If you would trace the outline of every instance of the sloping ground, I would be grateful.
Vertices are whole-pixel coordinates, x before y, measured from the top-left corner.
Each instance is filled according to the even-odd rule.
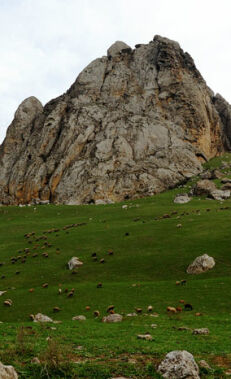
[[[194,354],[197,359],[205,357],[216,371],[211,377],[225,377],[218,367],[218,362],[226,370],[230,363],[231,307],[231,278],[230,241],[231,201],[220,202],[203,198],[194,198],[188,204],[180,205],[173,203],[176,193],[187,192],[193,181],[185,186],[150,198],[111,205],[60,206],[0,207],[0,260],[3,264],[0,268],[0,291],[7,291],[0,299],[1,338],[0,359],[5,363],[14,364],[23,377],[47,377],[45,371],[41,374],[43,366],[30,365],[31,358],[40,354],[42,362],[47,364],[45,353],[48,335],[62,350],[61,368],[65,363],[64,352],[67,351],[68,361],[81,362],[73,366],[76,377],[95,378],[110,378],[114,374],[146,378],[156,377],[155,366],[164,354],[173,349],[185,349]],[[124,314],[134,312],[134,307],[141,307],[144,314],[149,304],[160,317],[140,315],[134,318],[125,318],[122,323],[105,325],[93,317],[93,310],[99,310],[102,317],[110,304],[114,304],[116,312]],[[213,256],[216,262],[215,268],[209,272],[196,276],[187,275],[185,269],[197,256],[206,253]],[[54,330],[29,322],[29,315],[41,312],[64,323],[54,325]],[[180,298],[193,305],[193,311],[170,316],[166,312],[166,306],[180,306]],[[74,275],[65,266],[72,256],[78,256],[84,263]],[[190,330],[178,331],[181,326],[192,328],[209,327],[209,336],[194,336]],[[153,335],[153,341],[141,341],[135,337],[148,331]],[[218,167],[224,159],[230,162],[230,155],[208,163],[212,167]],[[58,294],[58,288],[75,290],[74,296],[68,299],[66,293]],[[71,321],[72,317],[79,314],[87,316],[86,322]],[[60,372],[54,374],[54,366],[49,375],[55,378],[65,376]],[[5,307],[3,301],[10,298],[14,304],[10,307]],[[175,282],[184,279],[188,280],[185,286],[177,286]],[[15,352],[14,347],[15,337],[22,350]],[[98,261],[93,261],[92,252],[97,252]],[[25,326],[24,332],[16,332],[21,325]],[[24,234],[35,232],[30,238],[25,238]],[[54,306],[62,310],[58,313],[53,313]],[[11,258],[21,256],[13,265]],[[135,359],[135,363],[127,363],[130,358]],[[156,329],[151,328],[152,323],[158,324]],[[226,168],[226,174],[231,177],[231,172]],[[108,255],[108,250],[113,250],[114,255]],[[42,288],[43,283],[48,283],[48,288]],[[199,317],[195,316],[196,311],[203,314]],[[48,259],[43,256],[44,252],[48,252]],[[85,306],[91,306],[90,311],[86,311]],[[103,288],[96,288],[100,281]],[[167,213],[171,218],[162,218]],[[99,263],[103,257],[106,263]],[[73,373],[67,377],[75,377]],[[64,371],[71,370],[69,366]],[[30,250],[28,255],[25,248]]]

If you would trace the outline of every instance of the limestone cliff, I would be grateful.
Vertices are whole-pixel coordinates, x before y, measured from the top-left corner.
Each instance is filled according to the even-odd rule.
[[[171,187],[200,171],[202,161],[217,155],[229,148],[231,113],[229,104],[219,96],[215,97],[196,68],[193,60],[190,55],[182,50],[178,43],[156,35],[151,43],[136,45],[135,50],[119,40],[109,48],[106,56],[95,60],[82,71],[75,82],[66,93],[42,107],[41,103],[34,97],[28,98],[19,106],[14,119],[0,148],[0,202],[7,204],[29,203],[35,199],[47,200],[58,203],[76,204],[103,201],[108,202],[151,195]]]

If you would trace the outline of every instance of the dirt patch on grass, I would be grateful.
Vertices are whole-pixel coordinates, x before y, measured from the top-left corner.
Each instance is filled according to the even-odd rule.
[[[216,356],[212,358],[212,362],[217,366],[221,367],[222,368],[230,368],[231,366],[231,355],[229,354],[230,355],[222,356]]]

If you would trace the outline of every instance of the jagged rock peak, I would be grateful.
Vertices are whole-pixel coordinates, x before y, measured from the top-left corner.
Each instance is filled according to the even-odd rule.
[[[94,60],[80,74],[67,92],[44,106],[35,98],[30,98],[23,102],[16,113],[3,144],[0,148],[0,202],[5,204],[26,203],[36,200],[72,204],[109,202],[152,195],[174,186],[201,171],[201,161],[220,154],[229,147],[231,121],[229,104],[215,96],[207,86],[190,55],[182,50],[177,42],[156,35],[153,40],[147,44],[139,44],[132,50],[125,42],[118,41],[108,49],[108,55]]]

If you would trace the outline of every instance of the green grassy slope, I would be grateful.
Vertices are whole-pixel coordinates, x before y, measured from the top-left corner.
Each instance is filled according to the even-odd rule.
[[[33,350],[22,358],[28,364],[31,358],[46,349],[47,343],[45,337],[51,335],[61,346],[68,345],[77,359],[88,359],[87,365],[79,365],[77,377],[108,378],[114,373],[123,374],[125,369],[121,362],[97,366],[95,360],[100,358],[107,361],[112,357],[119,357],[124,354],[145,354],[154,366],[153,357],[160,357],[165,353],[174,349],[185,349],[200,357],[205,357],[212,362],[217,355],[226,357],[229,363],[231,348],[231,246],[230,248],[231,201],[220,202],[196,197],[186,205],[175,205],[173,201],[175,194],[189,190],[187,186],[149,198],[110,205],[60,206],[0,207],[0,262],[4,263],[0,268],[0,290],[8,291],[0,299],[0,329],[2,345],[0,349],[0,359],[7,363],[15,363],[23,377],[38,377],[37,368],[30,368],[23,374],[19,357],[11,357],[4,352],[12,348],[16,338],[17,328],[21,325],[33,325],[34,334],[26,337]],[[156,318],[142,315],[135,318],[125,318],[122,324],[106,325],[93,318],[93,310],[99,310],[102,316],[106,314],[106,307],[114,303],[116,312],[124,314],[134,311],[134,307],[142,307],[144,314],[148,305],[152,305],[154,311],[160,315]],[[186,274],[186,268],[197,256],[206,253],[213,256],[216,262],[215,268],[209,272],[195,276]],[[29,320],[29,315],[41,312],[63,322],[52,331],[43,326],[32,324]],[[193,305],[193,311],[170,316],[166,314],[166,306],[179,306],[180,298]],[[139,370],[140,374],[134,371],[134,364],[128,374],[134,377],[156,377],[152,367],[146,362]],[[179,325],[191,328],[210,327],[210,336],[193,336],[190,331],[178,332]],[[78,256],[84,263],[74,276],[65,266],[72,256]],[[152,342],[138,340],[135,335],[150,331],[154,338]],[[67,289],[75,288],[75,294],[71,299],[64,293],[58,296],[58,288]],[[72,316],[84,314],[88,319],[82,323],[71,321]],[[175,281],[187,279],[186,286],[176,286]],[[12,307],[7,307],[2,303],[9,298],[13,301]],[[97,252],[98,261],[92,261],[92,252]],[[53,313],[53,306],[62,308],[59,313]],[[24,235],[35,231],[35,235],[28,239]],[[21,256],[13,265],[10,258]],[[154,330],[149,326],[154,322],[159,326]],[[83,224],[66,229],[67,225],[77,224]],[[77,345],[83,346],[83,351],[76,350]],[[48,258],[41,256],[45,251],[49,254]],[[107,250],[113,250],[114,254],[110,257]],[[48,283],[48,288],[42,288],[42,283]],[[171,218],[161,218],[165,214],[169,214]],[[59,231],[48,233],[53,227]],[[98,282],[102,282],[102,288],[97,288]],[[195,316],[196,311],[202,313],[200,317]],[[90,306],[92,310],[86,311],[85,306]],[[104,265],[99,262],[102,257],[105,261]],[[127,209],[121,208],[126,203]],[[29,255],[24,251],[29,248]],[[28,292],[31,287],[35,292]],[[26,262],[22,263],[24,254]],[[52,246],[44,245],[45,241]],[[180,223],[182,228],[176,227]],[[44,236],[48,239],[39,239]]]

